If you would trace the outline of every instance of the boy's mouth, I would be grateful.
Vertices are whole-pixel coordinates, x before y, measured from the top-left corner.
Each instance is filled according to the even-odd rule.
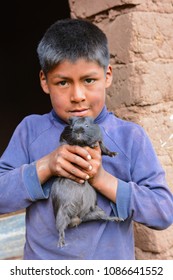
[[[77,109],[71,110],[69,111],[71,115],[81,117],[79,116],[84,116],[88,113],[89,109],[90,108],[79,108],[81,109]]]

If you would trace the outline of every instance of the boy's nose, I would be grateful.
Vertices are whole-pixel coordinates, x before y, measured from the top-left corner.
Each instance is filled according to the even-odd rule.
[[[71,96],[71,101],[74,102],[80,102],[85,100],[86,99],[85,94],[84,88],[83,88],[79,86],[75,86],[72,91]]]

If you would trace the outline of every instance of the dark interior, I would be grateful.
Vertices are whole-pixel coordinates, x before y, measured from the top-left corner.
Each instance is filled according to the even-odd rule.
[[[1,38],[0,45],[1,62],[0,73],[1,84],[0,93],[1,91],[0,100],[0,155],[2,154],[6,147],[16,126],[26,115],[33,114],[42,114],[48,112],[52,108],[49,100],[49,96],[43,93],[40,86],[39,79],[39,72],[40,68],[36,52],[37,44],[48,27],[58,19],[70,17],[70,12],[68,0],[61,1],[61,5],[59,6],[58,1],[53,1],[49,0],[47,3],[40,1],[35,1],[35,5],[29,1],[16,1],[6,2],[1,6],[0,13],[1,14],[0,21],[1,29],[0,34]]]

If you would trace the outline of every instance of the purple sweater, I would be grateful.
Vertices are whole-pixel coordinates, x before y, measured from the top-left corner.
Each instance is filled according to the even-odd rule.
[[[112,158],[107,156],[103,156],[103,165],[106,170],[118,178],[118,187],[116,199],[116,203],[112,203],[106,198],[98,193],[98,205],[105,210],[108,215],[116,215],[125,221],[117,223],[113,222],[95,221],[83,223],[75,228],[70,228],[65,231],[66,246],[62,248],[57,248],[58,234],[55,225],[55,218],[53,212],[52,204],[49,198],[50,188],[53,178],[49,180],[41,186],[37,176],[35,164],[36,160],[53,151],[59,144],[59,137],[66,124],[57,116],[53,110],[49,113],[44,115],[32,115],[27,117],[19,124],[14,133],[7,148],[0,159],[0,213],[6,213],[26,208],[26,242],[24,250],[24,259],[66,259],[64,260],[81,259],[89,260],[94,259],[135,259],[134,248],[133,221],[137,222],[158,230],[165,229],[173,223],[173,197],[165,181],[165,174],[154,151],[151,143],[148,137],[144,131],[139,125],[119,119],[107,111],[105,106],[100,114],[94,122],[98,123],[102,130],[104,143],[110,150],[118,152],[117,156]]]

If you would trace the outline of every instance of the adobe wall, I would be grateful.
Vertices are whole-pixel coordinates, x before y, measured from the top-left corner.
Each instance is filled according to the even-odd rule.
[[[152,141],[161,162],[166,172],[167,179],[172,192],[173,190],[173,31],[173,0],[148,0],[144,1],[140,0],[101,0],[97,1],[89,0],[69,0],[71,12],[71,17],[78,18],[87,18],[97,25],[107,34],[111,55],[111,63],[113,67],[114,77],[113,83],[107,94],[107,98],[106,102],[109,110],[113,111],[119,117],[136,122],[143,126]],[[163,231],[158,231],[149,229],[139,224],[135,224],[135,232],[136,254],[136,259],[173,259],[173,226]]]

